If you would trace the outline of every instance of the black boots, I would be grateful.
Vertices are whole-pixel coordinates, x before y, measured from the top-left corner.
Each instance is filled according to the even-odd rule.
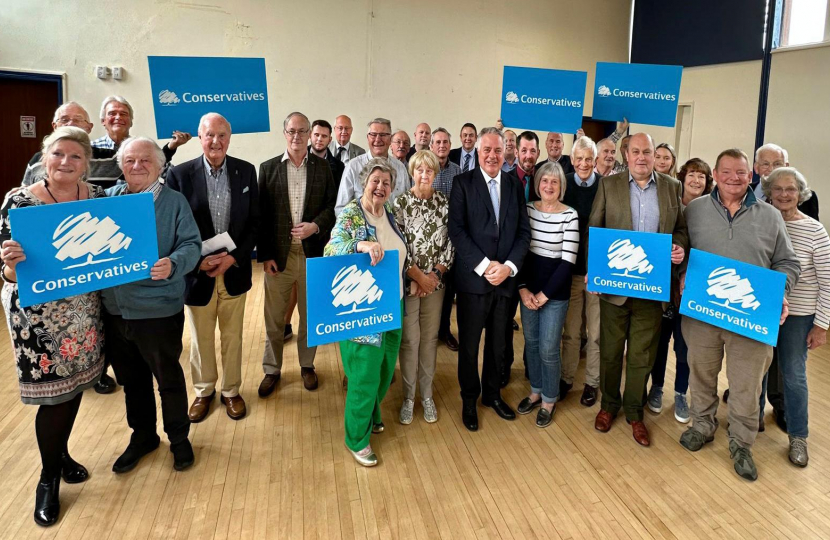
[[[87,469],[82,465],[73,460],[67,453],[61,453],[61,475],[64,481],[69,484],[74,484],[83,482],[87,480],[89,476]]]
[[[41,479],[37,486],[36,493],[36,498],[34,514],[34,519],[37,524],[43,527],[47,527],[53,525],[58,519],[60,511],[59,495],[60,481],[60,475],[50,480],[45,480]]]

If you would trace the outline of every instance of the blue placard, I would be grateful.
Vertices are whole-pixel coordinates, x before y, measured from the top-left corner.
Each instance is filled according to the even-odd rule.
[[[341,256],[306,259],[308,345],[315,346],[401,328],[400,270],[397,250],[384,251],[384,258],[375,266],[370,265],[370,256],[365,253]]]
[[[670,301],[672,235],[667,234],[641,232],[593,227],[589,229],[587,291],[653,300]]]
[[[501,118],[505,126],[532,130],[574,133],[581,127],[587,76],[587,72],[504,66],[501,106]]]
[[[266,76],[264,58],[184,57],[148,56],[150,79],[158,139],[168,139],[176,129],[196,136],[200,117],[209,112],[216,112],[224,116],[231,124],[234,133],[270,132],[270,126]]]
[[[680,309],[681,314],[769,345],[776,347],[786,282],[786,274],[698,250],[691,249]]]
[[[671,127],[675,126],[682,74],[682,66],[597,62],[596,69],[592,118],[605,120],[620,121],[625,118],[630,122]]]
[[[149,278],[151,268],[158,258],[155,214],[152,193],[139,194],[13,209],[9,211],[12,238],[21,244],[27,258],[16,266],[20,302],[23,307]]]

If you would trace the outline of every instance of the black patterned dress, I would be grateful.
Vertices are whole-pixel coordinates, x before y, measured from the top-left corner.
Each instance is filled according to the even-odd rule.
[[[0,295],[6,316],[16,359],[21,397],[23,403],[37,405],[53,405],[68,401],[94,384],[99,379],[103,366],[103,330],[100,294],[96,292],[79,295],[35,305],[25,308],[20,307],[17,283],[6,282]],[[0,211],[0,243],[12,237],[8,214],[10,209],[44,204],[25,187],[8,194]],[[90,199],[105,196],[103,189],[93,185],[88,185]]]

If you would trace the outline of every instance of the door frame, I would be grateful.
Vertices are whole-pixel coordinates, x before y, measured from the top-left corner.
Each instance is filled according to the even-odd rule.
[[[62,72],[38,70],[12,68],[0,66],[0,78],[34,81],[52,82],[57,83],[58,89],[58,104],[59,106],[66,102],[67,98],[66,85],[66,73]]]

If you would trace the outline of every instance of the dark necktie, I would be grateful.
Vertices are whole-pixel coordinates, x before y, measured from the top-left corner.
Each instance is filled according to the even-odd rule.
[[[465,154],[464,159],[463,172],[466,172],[470,170],[471,156],[470,154]]]
[[[581,183],[581,187],[586,188],[584,187],[588,187],[587,181],[584,181],[584,179]]]
[[[337,149],[336,156],[338,160],[342,160],[342,152],[346,150],[347,149],[343,146],[339,146]]]

